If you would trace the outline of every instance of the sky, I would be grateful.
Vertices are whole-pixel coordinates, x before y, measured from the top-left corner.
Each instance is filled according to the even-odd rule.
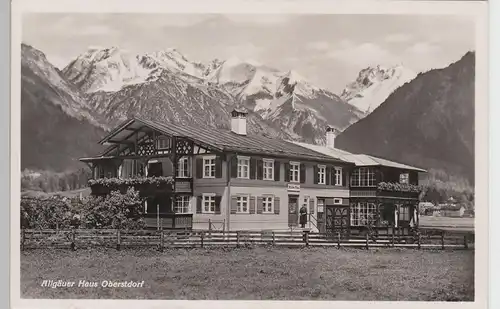
[[[265,14],[253,15],[173,14],[149,14],[43,13],[31,13],[23,16],[23,42],[41,50],[54,65],[61,68],[90,47],[119,47],[134,53],[152,52],[174,47],[192,61],[208,62],[216,58],[223,60],[232,57],[254,61],[283,71],[294,70],[314,84],[338,93],[350,82],[356,78],[360,70],[369,66],[385,66],[402,65],[417,72],[444,67],[458,60],[468,51],[474,50],[475,40],[474,36],[475,30],[473,20],[466,17],[447,15],[347,15],[343,14],[303,15],[279,15]]]

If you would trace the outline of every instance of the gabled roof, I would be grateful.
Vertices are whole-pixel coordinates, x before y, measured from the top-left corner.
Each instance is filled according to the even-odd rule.
[[[335,148],[331,148],[324,146],[305,143],[299,142],[292,142],[302,147],[310,149],[341,160],[353,163],[357,166],[383,166],[396,168],[400,169],[411,170],[421,172],[426,172],[426,170],[419,168],[396,162],[384,159],[369,155],[363,154],[353,154],[349,152],[339,149]]]
[[[120,140],[130,136],[130,132],[143,126],[149,127],[165,135],[179,137],[187,138],[213,151],[226,152],[231,152],[293,158],[323,161],[349,163],[342,160],[281,139],[252,134],[242,135],[237,134],[227,129],[220,128],[180,125],[155,121],[134,117],[122,123],[99,142],[101,144],[114,140]],[[109,155],[110,151],[115,148],[115,144],[106,150],[100,157]]]

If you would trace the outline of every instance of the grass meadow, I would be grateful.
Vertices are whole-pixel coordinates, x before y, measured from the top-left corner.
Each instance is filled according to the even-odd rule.
[[[75,251],[63,250],[28,250],[21,253],[21,297],[26,298],[55,298],[148,299],[220,299],[271,300],[355,300],[398,301],[405,300],[428,301],[474,301],[474,250],[441,251],[401,249],[389,248],[364,250],[360,249],[311,248],[256,247],[252,248],[171,249],[161,253],[151,249],[146,250],[130,249],[119,251],[111,249],[88,249]],[[119,281],[128,280],[144,281],[144,288],[53,288],[41,286],[42,280],[54,280],[77,281],[84,279],[90,281],[113,280]]]

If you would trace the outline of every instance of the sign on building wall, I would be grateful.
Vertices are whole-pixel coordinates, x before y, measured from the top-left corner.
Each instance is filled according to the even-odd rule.
[[[288,192],[300,192],[300,184],[288,184],[287,187]]]

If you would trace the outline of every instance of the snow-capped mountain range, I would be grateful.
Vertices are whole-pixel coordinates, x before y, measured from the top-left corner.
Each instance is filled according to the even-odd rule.
[[[207,64],[191,61],[177,50],[172,49],[139,55],[134,55],[118,48],[91,48],[76,58],[63,69],[63,75],[71,82],[79,87],[93,107],[115,120],[130,116],[130,109],[125,109],[122,101],[117,102],[116,98],[140,100],[145,104],[144,99],[152,95],[143,89],[163,83],[168,89],[175,83],[185,90],[190,86],[205,93],[209,90],[216,94],[213,98],[218,102],[214,104],[228,109],[233,105],[240,104],[254,112],[257,117],[294,139],[304,139],[311,142],[324,142],[324,129],[328,124],[343,129],[357,121],[363,113],[331,92],[313,85],[298,73],[292,70],[282,71],[251,60],[244,60],[234,57],[223,61],[216,59]],[[191,116],[182,114],[181,108],[189,110],[189,106],[180,106],[174,110],[180,115],[177,120]],[[168,91],[169,95],[178,91],[178,87]],[[187,92],[183,91],[177,95],[182,98]],[[167,110],[178,103],[170,102]],[[158,93],[161,89],[156,89],[152,93]],[[162,109],[160,105],[154,108]],[[143,105],[142,110],[148,110]]]
[[[384,73],[389,77],[379,77],[380,73],[361,72],[366,75],[347,87],[341,97],[310,82],[294,70],[282,71],[256,61],[239,59],[235,57],[224,60],[215,59],[207,63],[191,61],[179,51],[173,48],[142,54],[135,54],[117,47],[104,48],[91,47],[73,60],[61,71],[47,61],[42,52],[23,43],[23,59],[30,71],[23,72],[23,76],[29,77],[38,72],[44,72],[44,87],[31,83],[24,83],[25,93],[35,92],[48,98],[47,102],[62,106],[67,115],[78,119],[79,123],[86,120],[91,124],[110,129],[128,117],[135,116],[183,124],[193,123],[203,126],[229,127],[231,110],[242,105],[250,111],[248,131],[257,134],[266,134],[283,138],[321,144],[325,142],[325,126],[330,125],[342,130],[364,117],[367,111],[372,111],[379,103],[380,96],[367,108],[357,103],[361,97],[368,101],[368,94],[381,92],[374,90],[394,79],[399,80],[398,69]],[[32,99],[29,104],[23,105],[32,111]],[[61,130],[47,135],[65,134]],[[55,89],[57,93],[48,93],[49,89]],[[41,56],[43,61],[33,61]],[[37,166],[24,166],[32,169]],[[363,82],[367,77],[370,82]]]
[[[418,74],[400,65],[386,68],[379,65],[378,66],[366,68],[360,71],[358,77],[343,90],[340,97],[363,112],[367,115],[372,112],[387,99],[389,95],[402,85],[414,79]]]

